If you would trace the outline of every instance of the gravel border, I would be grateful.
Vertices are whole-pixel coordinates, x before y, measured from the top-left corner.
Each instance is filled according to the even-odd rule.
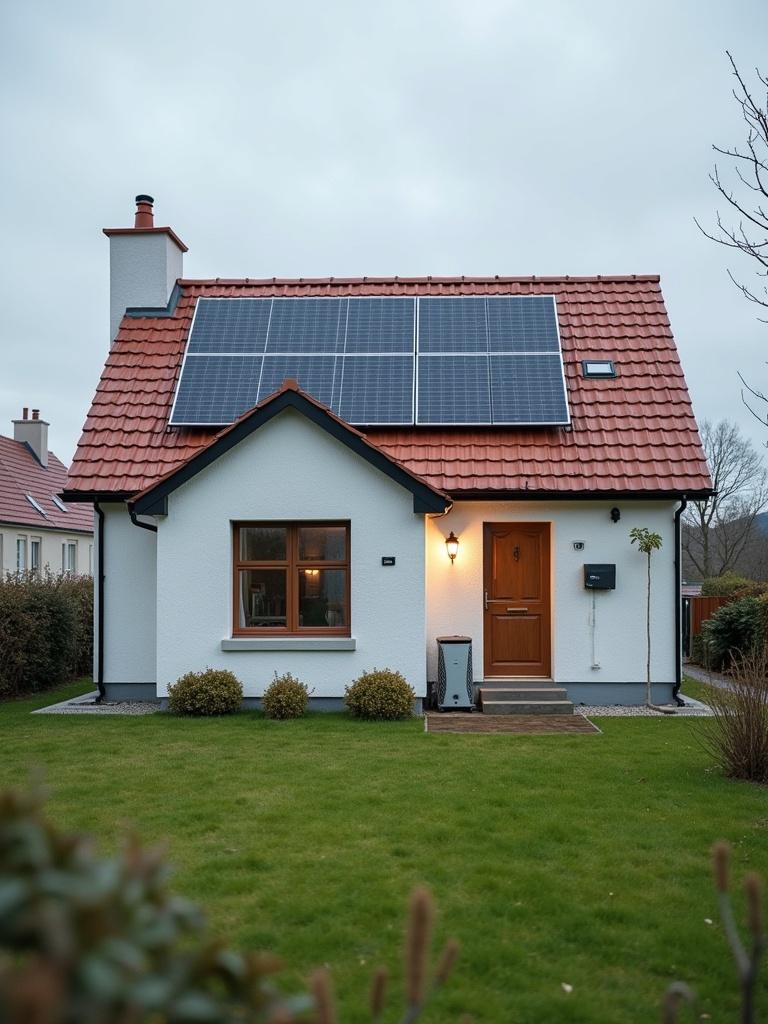
[[[88,715],[144,715],[159,712],[161,708],[160,702],[109,702],[95,703],[99,691],[94,691],[75,698],[50,705],[31,712],[33,714]]]
[[[574,712],[582,714],[586,717],[596,716],[611,717],[654,717],[658,718],[691,717],[710,717],[714,714],[709,706],[699,701],[681,694],[681,699],[685,700],[685,706],[681,707],[668,705],[673,714],[666,714],[643,705],[574,705]]]
[[[98,691],[94,691],[75,698],[35,710],[30,714],[91,715],[146,715],[160,712],[162,708],[159,702],[107,702],[97,703]],[[684,707],[670,706],[672,714],[665,714],[642,705],[574,705],[574,713],[578,713],[588,718],[593,716],[606,717],[711,717],[713,713],[709,706],[685,695],[680,695],[685,702]]]

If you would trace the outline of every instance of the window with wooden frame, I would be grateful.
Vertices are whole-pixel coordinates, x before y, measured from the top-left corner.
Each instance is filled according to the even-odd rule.
[[[349,522],[240,522],[233,525],[233,635],[350,635],[350,552]]]

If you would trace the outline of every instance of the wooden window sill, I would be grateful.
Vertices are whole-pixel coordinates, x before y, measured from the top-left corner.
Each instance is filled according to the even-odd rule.
[[[313,636],[293,636],[289,637],[271,636],[262,637],[242,637],[226,638],[221,641],[221,651],[354,651],[356,647],[356,637],[332,636],[327,637]]]

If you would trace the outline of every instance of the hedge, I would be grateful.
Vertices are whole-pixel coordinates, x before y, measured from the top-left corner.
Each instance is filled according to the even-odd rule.
[[[91,674],[93,653],[93,580],[88,576],[55,576],[51,574],[16,574],[0,580],[0,700],[56,686],[76,676]]]

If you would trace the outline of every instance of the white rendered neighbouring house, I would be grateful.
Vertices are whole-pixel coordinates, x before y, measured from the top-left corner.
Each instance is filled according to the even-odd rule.
[[[91,574],[93,554],[93,511],[88,505],[66,503],[59,497],[67,476],[67,468],[48,447],[48,422],[41,418],[38,409],[33,409],[30,417],[29,407],[23,409],[21,417],[13,421],[13,437],[0,436],[0,580],[15,574]]]
[[[134,228],[106,229],[111,248],[111,347],[63,494],[68,501],[94,502],[96,512],[96,680],[109,699],[163,699],[180,674],[210,666],[230,669],[242,680],[247,700],[256,703],[275,673],[291,671],[309,685],[316,708],[339,708],[347,684],[365,670],[384,666],[402,671],[422,700],[437,676],[437,636],[471,636],[475,683],[561,687],[575,703],[642,703],[645,695],[645,559],[629,541],[632,526],[659,532],[664,546],[653,555],[652,672],[654,700],[671,703],[680,685],[679,530],[685,500],[710,494],[711,483],[657,277],[186,280],[182,273],[183,244],[170,228],[153,226],[152,198],[140,195]],[[606,590],[585,587],[586,566],[606,566]]]

